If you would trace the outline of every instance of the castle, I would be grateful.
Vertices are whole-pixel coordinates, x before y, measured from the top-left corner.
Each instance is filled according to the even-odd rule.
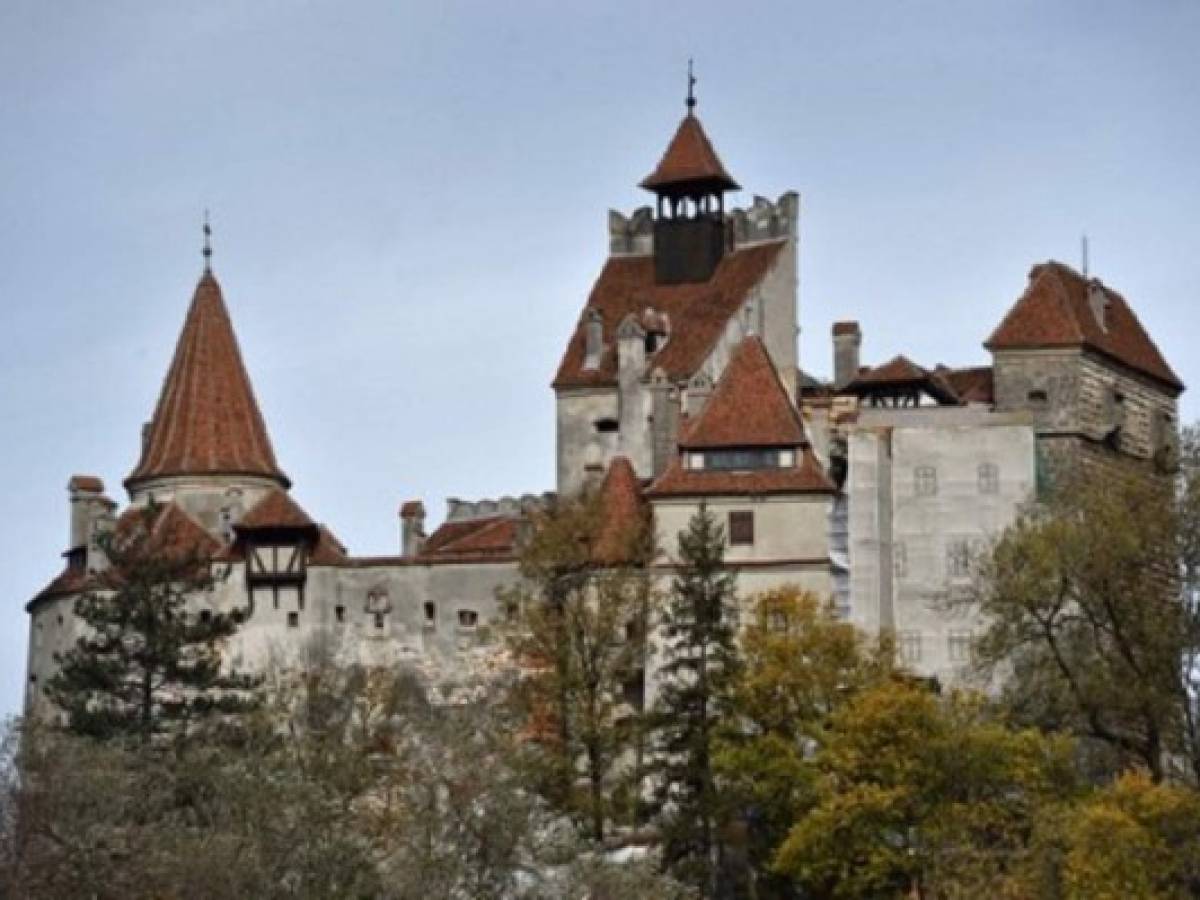
[[[649,509],[663,553],[655,570],[670,573],[677,534],[703,502],[723,523],[740,596],[791,583],[832,598],[843,616],[870,632],[891,631],[904,658],[918,673],[952,680],[967,660],[976,620],[948,613],[940,601],[969,580],[971,552],[1000,531],[1035,492],[1048,461],[1058,454],[1114,454],[1161,466],[1170,458],[1177,431],[1176,400],[1184,388],[1120,294],[1058,262],[1035,265],[1019,298],[985,341],[991,364],[965,369],[921,366],[901,355],[877,365],[862,365],[859,324],[838,321],[832,333],[833,380],[822,383],[801,370],[797,354],[800,202],[796,192],[727,210],[724,195],[738,187],[713,148],[689,97],[687,111],[656,168],[640,185],[654,195],[654,206],[609,215],[610,250],[552,379],[557,413],[557,495],[595,488],[614,529]],[[385,557],[356,557],[289,496],[290,481],[278,464],[217,279],[206,260],[156,407],[144,430],[140,457],[124,484],[130,500],[122,513],[95,476],[75,475],[68,483],[70,523],[65,569],[29,602],[28,713],[49,712],[42,688],[81,630],[72,603],[101,580],[107,563],[96,539],[154,501],[153,533],[166,545],[203,551],[229,574],[195,603],[200,609],[245,610],[247,618],[226,649],[230,664],[243,672],[290,661],[316,635],[333,639],[343,660],[371,665],[407,664],[448,682],[486,676],[499,658],[494,624],[504,617],[496,591],[520,581],[516,558],[531,513],[553,500],[553,492],[449,504],[445,523],[426,535],[424,504],[414,499],[399,506],[399,552]]]

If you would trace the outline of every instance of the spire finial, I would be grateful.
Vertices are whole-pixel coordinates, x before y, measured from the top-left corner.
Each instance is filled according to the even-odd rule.
[[[209,221],[209,211],[205,208],[204,215],[203,228],[204,242],[202,252],[205,262],[204,264],[205,272],[211,274],[211,260],[212,254],[211,239],[212,231]]]
[[[686,104],[689,116],[692,115],[697,102],[694,95],[694,86],[697,81],[693,73],[693,60],[689,57],[688,64],[688,90]]]

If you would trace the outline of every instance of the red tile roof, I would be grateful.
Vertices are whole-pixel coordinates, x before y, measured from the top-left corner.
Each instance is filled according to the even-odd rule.
[[[158,476],[213,474],[246,474],[270,477],[286,488],[289,482],[276,463],[267,431],[246,371],[219,285],[211,273],[205,272],[197,286],[150,427],[139,463],[126,481],[127,487]]]
[[[422,501],[418,500],[411,500],[403,503],[400,508],[399,513],[401,518],[423,517],[426,511]]]
[[[420,562],[489,559],[510,559],[514,556],[519,527],[519,520],[510,516],[491,516],[472,520],[444,523],[429,536],[416,560]]]
[[[721,190],[736,190],[740,187],[728,174],[716,153],[698,118],[689,113],[681,122],[654,172],[643,180],[640,186],[649,190],[659,190],[673,186],[701,182],[707,182]]]
[[[1054,261],[1032,267],[1028,287],[986,342],[985,347],[994,352],[1012,349],[1061,347],[1082,347],[1098,352],[1154,379],[1177,393],[1183,390],[1183,384],[1168,364],[1123,297],[1096,279],[1088,280],[1070,267]],[[1104,326],[1098,321],[1089,301],[1089,291],[1102,290],[1108,302]]]
[[[795,447],[807,442],[801,419],[790,399],[765,346],[758,336],[749,336],[742,341],[734,351],[711,396],[695,419],[680,431],[679,446],[689,448],[744,447]]]
[[[283,490],[274,489],[269,492],[236,523],[235,527],[239,529],[274,528],[314,528],[315,524],[305,511]]]
[[[993,370],[990,366],[953,369],[941,366],[934,371],[942,377],[958,397],[964,402],[987,403],[994,403],[994,385]]]
[[[635,550],[635,543],[641,530],[647,526],[648,508],[642,495],[641,483],[628,459],[619,455],[612,460],[598,491],[600,518],[593,554],[596,563],[613,564],[630,561]]]
[[[679,457],[675,458],[664,473],[645,491],[648,497],[750,496],[815,493],[833,493],[837,490],[810,449],[801,452],[799,465],[793,468],[765,469],[747,471],[691,470],[683,468]]]
[[[318,530],[318,536],[316,544],[310,549],[307,561],[309,566],[340,566],[345,564],[348,558],[345,547],[335,535],[324,525],[319,525]]]
[[[861,336],[861,330],[859,322],[851,320],[847,321],[837,321],[832,324],[832,335],[856,335]]]
[[[940,371],[931,371],[923,368],[901,354],[879,366],[863,370],[845,387],[845,391],[852,394],[867,395],[887,393],[891,390],[902,390],[919,389],[925,391],[941,403],[956,404],[961,400]]]
[[[116,540],[135,539],[140,530],[144,530],[145,538],[144,552],[149,554],[188,555],[194,554],[203,557],[211,557],[221,549],[221,543],[190,516],[176,503],[172,501],[161,505],[128,507],[116,521]]]
[[[103,482],[99,477],[92,475],[77,475],[71,476],[68,483],[68,489],[74,491],[79,491],[102,494],[104,491],[104,486]]]
[[[630,312],[640,318],[648,307],[668,316],[673,328],[663,347],[647,359],[651,367],[661,368],[670,379],[686,379],[696,372],[712,350],[731,316],[735,314],[751,291],[776,264],[785,241],[776,241],[740,248],[724,256],[708,282],[665,285],[656,283],[653,256],[609,257],[594,286],[561,361],[553,386],[561,388],[616,385],[617,369],[615,334],[617,327]],[[586,319],[593,310],[600,314],[606,346],[596,369],[584,369]]]

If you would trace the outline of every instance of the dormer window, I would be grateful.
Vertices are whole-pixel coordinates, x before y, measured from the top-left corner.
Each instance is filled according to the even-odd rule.
[[[728,471],[745,471],[781,468],[781,451],[774,449],[752,449],[732,449],[710,450],[703,453],[703,468],[707,470]]]

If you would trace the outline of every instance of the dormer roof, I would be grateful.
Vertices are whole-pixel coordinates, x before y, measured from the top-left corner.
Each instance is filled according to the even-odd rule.
[[[1086,348],[1108,357],[1158,382],[1175,394],[1183,391],[1183,384],[1168,364],[1123,297],[1097,279],[1088,279],[1070,267],[1054,260],[1032,267],[1027,288],[985,343],[985,347],[993,352],[1017,349],[1072,347]],[[1097,308],[1102,310],[1103,322],[1097,314]]]
[[[219,284],[211,272],[205,271],[197,286],[145,440],[139,462],[126,481],[128,488],[155,477],[182,475],[255,475],[273,479],[283,488],[290,483],[276,462],[267,431],[246,370]]]

